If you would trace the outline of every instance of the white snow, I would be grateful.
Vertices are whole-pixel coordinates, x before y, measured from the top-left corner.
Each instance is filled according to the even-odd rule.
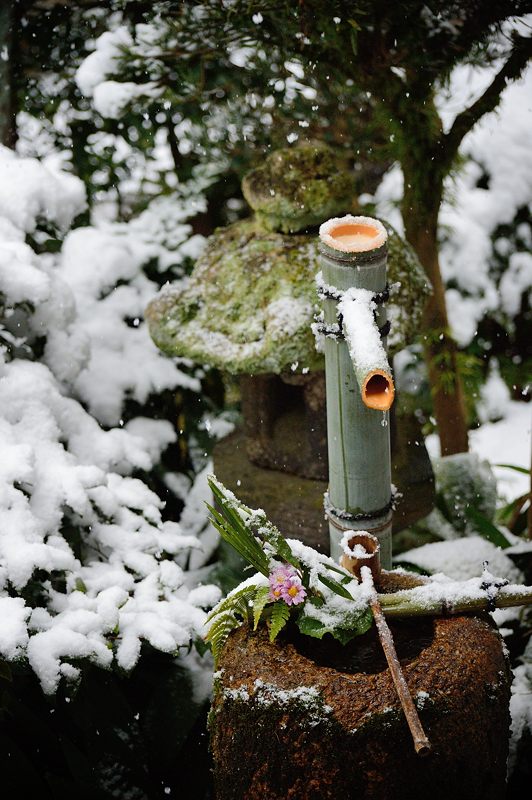
[[[345,291],[337,307],[342,319],[343,330],[348,349],[356,371],[360,374],[367,374],[375,370],[382,370],[390,375],[390,369],[385,349],[375,321],[374,312],[376,305],[373,298],[375,293],[366,289],[353,288]]]
[[[506,415],[511,398],[510,392],[506,384],[500,374],[498,363],[495,358],[490,361],[488,376],[485,382],[480,389],[480,397],[477,407],[477,411],[479,418],[483,423],[502,419]]]
[[[523,575],[501,549],[496,547],[488,541],[478,536],[468,536],[454,540],[428,544],[402,553],[399,560],[414,564],[432,573],[443,573],[450,578],[456,581],[466,581],[480,575],[484,561],[488,561],[490,571],[495,574],[516,584],[522,583]]]
[[[21,158],[0,147],[0,291],[3,301],[0,329],[0,655],[10,660],[27,657],[47,694],[55,691],[61,679],[77,680],[82,672],[70,660],[88,659],[107,669],[114,661],[125,670],[134,667],[144,642],[172,655],[202,633],[206,607],[217,601],[220,591],[209,584],[194,588],[191,597],[179,559],[202,545],[194,533],[162,517],[164,502],[141,480],[130,476],[134,470],[150,471],[176,435],[170,422],[137,417],[120,427],[122,409],[128,396],[144,403],[149,393],[183,384],[194,390],[200,385],[159,354],[147,335],[141,316],[144,306],[157,287],[143,275],[143,264],[161,257],[164,269],[181,264],[190,227],[183,223],[196,204],[194,200],[160,202],[161,215],[159,230],[149,224],[156,217],[151,209],[131,224],[110,224],[97,228],[79,228],[67,234],[59,255],[38,255],[24,240],[26,232],[38,232],[42,223],[63,232],[85,205],[84,185],[72,175],[31,158]],[[38,569],[48,574],[41,582],[41,598],[32,603],[21,596]],[[33,356],[36,337],[45,344],[41,362]],[[53,589],[50,574],[64,579],[64,589]],[[119,426],[102,429],[100,422]]]
[[[12,661],[18,659],[24,654],[29,638],[27,628],[27,620],[32,610],[26,606],[22,598],[0,596],[0,654],[5,660]]]
[[[93,104],[95,109],[104,117],[114,119],[119,119],[124,113],[128,105],[136,99],[145,98],[153,98],[159,96],[163,89],[152,82],[137,84],[133,82],[120,82],[112,80],[108,80],[100,83],[93,89]]]
[[[102,82],[118,68],[118,61],[121,56],[122,48],[129,48],[132,44],[132,37],[126,27],[120,26],[114,30],[103,33],[96,41],[94,50],[82,63],[76,73],[75,80],[84,95],[91,96],[98,84]]]
[[[32,158],[19,158],[12,150],[0,145],[0,218],[3,223],[3,233],[10,222],[14,229],[27,233],[34,233],[38,221],[45,219],[53,223],[61,230],[66,230],[76,216],[84,210],[86,205],[84,184],[77,178],[55,168],[53,160],[40,162]],[[21,242],[20,233],[13,235]]]

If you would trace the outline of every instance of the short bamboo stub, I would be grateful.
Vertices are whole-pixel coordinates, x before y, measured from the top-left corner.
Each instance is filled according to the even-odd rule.
[[[379,587],[381,575],[380,552],[380,544],[378,538],[372,534],[366,531],[346,531],[342,539],[341,544],[343,551],[340,561],[341,566],[356,577],[359,581],[361,578],[361,568],[364,566],[369,567],[375,584]]]

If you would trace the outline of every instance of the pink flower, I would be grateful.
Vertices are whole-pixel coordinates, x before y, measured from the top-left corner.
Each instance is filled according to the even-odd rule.
[[[297,571],[291,565],[282,565],[274,569],[270,574],[269,578],[270,588],[269,599],[275,601],[281,599],[289,605],[296,605],[302,602],[306,596],[306,592],[301,582],[301,579]]]
[[[300,577],[296,575],[290,578],[289,584],[285,584],[282,593],[283,600],[289,605],[296,605],[302,602],[306,596],[306,591],[302,585]]]

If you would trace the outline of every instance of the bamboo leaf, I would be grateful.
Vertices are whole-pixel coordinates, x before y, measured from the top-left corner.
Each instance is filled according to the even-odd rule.
[[[255,539],[253,535],[249,530],[245,529],[241,531],[235,528],[225,519],[210,505],[206,504],[211,514],[211,521],[222,537],[226,541],[250,563],[253,567],[266,576],[269,574],[268,561],[262,549]]]
[[[344,581],[346,580],[350,581],[353,579],[353,575],[346,570],[338,566],[338,567],[334,566],[330,564],[324,564],[323,566],[327,569],[343,576]]]
[[[279,633],[286,624],[290,616],[290,607],[282,601],[279,601],[273,604],[270,622],[269,638],[272,643],[274,641]]]
[[[525,468],[517,465],[507,464],[502,463],[500,464],[495,464],[494,466],[508,469],[513,470],[526,475],[530,475],[530,469]]]
[[[300,561],[294,557],[291,549],[285,539],[276,527],[265,518],[258,533],[264,539],[272,546],[278,556],[283,560],[289,563],[295,567],[300,568]]]
[[[234,500],[225,487],[213,478],[209,478],[209,485],[220,508],[220,512],[207,503],[213,524],[217,529],[222,537],[242,555],[253,567],[266,576],[270,573],[268,559],[253,533],[245,524],[237,511],[233,508]],[[242,510],[247,513],[248,509],[242,505]]]
[[[256,630],[262,614],[262,612],[269,599],[270,590],[268,586],[262,586],[257,590],[254,601],[253,608],[253,612],[254,622],[253,629]]]
[[[476,509],[472,507],[466,509],[466,515],[470,521],[474,524],[475,530],[482,536],[496,546],[504,549],[509,547],[510,543],[498,527],[497,527]]]
[[[346,590],[342,584],[331,578],[326,577],[319,573],[318,577],[320,581],[332,591],[342,597],[348,600],[353,600],[352,595]]]

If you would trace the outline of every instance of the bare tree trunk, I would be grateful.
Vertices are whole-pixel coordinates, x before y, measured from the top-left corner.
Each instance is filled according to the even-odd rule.
[[[15,147],[17,138],[16,123],[16,103],[14,87],[14,38],[15,8],[13,0],[4,0],[0,5],[0,143],[11,148]]]
[[[463,387],[457,364],[457,346],[449,331],[444,288],[439,263],[437,237],[438,214],[442,195],[442,179],[437,176],[430,177],[426,170],[420,174],[417,170],[413,174],[405,170],[405,188],[402,211],[407,239],[413,246],[433,286],[433,294],[427,304],[424,320],[424,353],[427,366],[435,416],[441,445],[441,454],[446,455],[468,451],[468,436]]]

